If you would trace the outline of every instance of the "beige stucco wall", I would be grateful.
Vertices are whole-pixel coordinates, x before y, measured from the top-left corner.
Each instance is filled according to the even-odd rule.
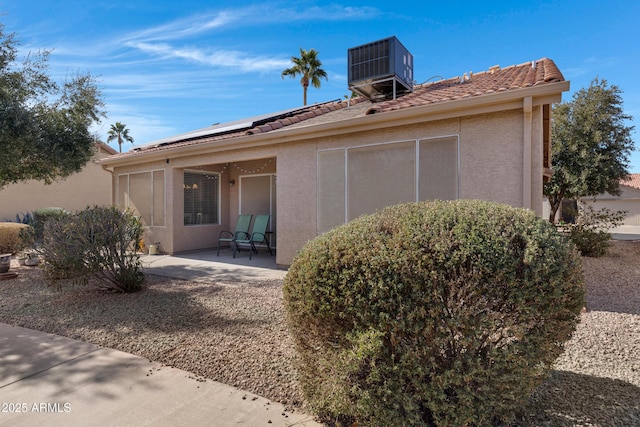
[[[297,252],[305,243],[316,236],[316,163],[317,141],[313,140],[303,144],[281,147],[278,151],[278,167],[277,174],[278,190],[277,194],[278,212],[278,247],[276,262],[283,265],[289,265]]]
[[[25,212],[32,212],[39,208],[50,207],[60,207],[70,211],[82,210],[88,206],[98,205],[109,206],[111,202],[111,189],[112,182],[110,173],[92,161],[85,166],[82,171],[60,181],[47,185],[42,182],[32,180],[7,186],[0,190],[0,221],[8,220],[15,221],[16,214],[20,213],[22,217]],[[101,151],[96,154],[95,159],[107,157],[107,153]]]
[[[620,196],[612,196],[608,194],[599,196],[595,200],[591,199],[583,199],[583,202],[590,205],[597,210],[606,208],[612,211],[628,211],[623,225],[640,226],[640,190],[630,187],[624,186],[620,186]]]
[[[460,135],[460,198],[465,199],[476,199],[489,200],[514,206],[522,206],[522,166],[523,162],[522,135],[522,114],[516,111],[510,111],[501,113],[474,116],[462,119]]]
[[[233,230],[238,212],[238,187],[229,186],[229,180],[239,181],[241,172],[228,165],[241,163],[249,170],[263,164],[265,159],[276,158],[272,165],[260,173],[275,173],[277,177],[277,215],[278,245],[276,263],[289,266],[300,247],[316,236],[317,197],[316,193],[317,151],[323,150],[454,135],[459,137],[460,149],[460,166],[459,175],[460,197],[494,201],[520,207],[528,205],[542,214],[542,122],[541,107],[535,105],[531,110],[529,126],[531,145],[529,179],[525,178],[524,130],[528,128],[522,107],[508,110],[385,128],[376,130],[352,132],[344,131],[339,135],[286,142],[275,140],[261,147],[245,148],[175,158],[168,152],[167,159],[148,164],[115,169],[116,174],[132,170],[147,170],[161,167],[165,169],[166,205],[165,227],[149,227],[149,241],[161,241],[161,250],[170,253],[216,247],[218,234],[222,230]],[[220,225],[183,226],[183,206],[182,173],[184,169],[199,167],[222,172],[221,183],[222,212]],[[525,186],[529,182],[531,190],[530,201],[525,200]]]

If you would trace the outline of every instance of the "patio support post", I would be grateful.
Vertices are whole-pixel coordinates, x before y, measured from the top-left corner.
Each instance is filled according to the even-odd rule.
[[[532,97],[525,97],[523,100],[524,124],[523,146],[523,207],[527,209],[532,209],[532,194],[531,190],[532,180],[532,118]]]

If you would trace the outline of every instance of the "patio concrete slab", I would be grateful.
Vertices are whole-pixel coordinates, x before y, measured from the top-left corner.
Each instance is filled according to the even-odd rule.
[[[213,280],[227,282],[255,280],[282,279],[286,274],[287,270],[276,265],[274,256],[264,253],[254,254],[250,261],[247,252],[240,252],[235,259],[229,249],[222,249],[219,257],[216,250],[202,251],[172,255],[145,255],[141,257],[145,272],[185,280]]]
[[[280,404],[224,384],[196,377],[191,373],[159,364],[140,357],[91,344],[28,329],[0,324],[0,425],[23,426],[63,425],[68,426],[230,426],[234,425],[255,426],[322,426],[310,416],[302,413],[289,412]]]

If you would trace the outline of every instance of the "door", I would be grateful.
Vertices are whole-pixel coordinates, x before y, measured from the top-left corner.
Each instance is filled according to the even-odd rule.
[[[249,175],[240,177],[240,205],[239,210],[240,214],[251,214],[255,215],[267,214],[271,214],[269,229],[271,233],[269,237],[271,248],[276,248],[276,175],[271,174],[265,175]]]

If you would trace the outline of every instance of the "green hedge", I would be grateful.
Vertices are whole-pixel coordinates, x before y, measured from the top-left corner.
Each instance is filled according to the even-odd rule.
[[[285,279],[284,292],[288,321],[300,358],[299,370],[302,387],[310,406],[327,422],[343,425],[391,426],[396,425],[487,425],[510,420],[543,379],[574,329],[584,302],[581,259],[574,246],[548,223],[526,210],[481,201],[458,201],[404,204],[391,207],[376,214],[361,217],[310,241],[297,255]]]

